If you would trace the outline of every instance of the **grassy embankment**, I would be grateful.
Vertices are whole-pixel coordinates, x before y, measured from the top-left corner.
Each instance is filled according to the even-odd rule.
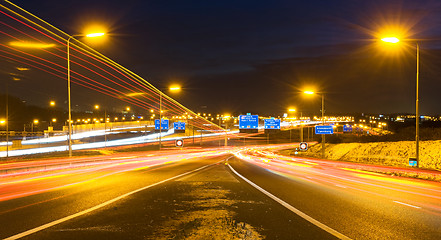
[[[415,141],[399,141],[397,142],[383,142],[361,143],[352,143],[326,144],[326,159],[368,164],[401,167],[408,167],[408,161],[409,157],[413,157],[415,153]],[[423,169],[436,170],[441,171],[441,140],[434,140],[432,141],[420,141],[420,162],[419,167]],[[441,174],[419,173],[407,173],[404,171],[388,171],[387,174],[418,178],[432,180],[441,181]],[[321,158],[321,144],[317,144],[309,147],[308,151],[299,153],[299,156],[306,157]],[[292,153],[292,150],[285,150],[280,152],[281,154],[288,155]]]

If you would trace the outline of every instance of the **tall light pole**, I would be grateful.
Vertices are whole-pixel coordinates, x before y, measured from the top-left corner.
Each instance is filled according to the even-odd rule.
[[[159,150],[161,150],[162,138],[161,140],[162,130],[162,96],[163,94],[160,90],[159,93]],[[179,92],[181,89],[181,87],[177,85],[173,85],[168,88],[168,90],[171,92]]]
[[[304,91],[305,94],[310,94],[308,95],[317,94],[321,95],[322,104],[321,108],[322,118],[322,125],[325,125],[324,110],[324,93],[318,93],[311,91]],[[322,158],[325,158],[325,134],[321,134],[322,136]]]
[[[292,136],[291,130],[292,132],[292,121],[290,121],[290,130],[289,128],[290,132],[289,142],[291,142],[292,139],[291,134]],[[294,108],[290,108],[289,107],[288,112],[292,112],[292,113],[296,112],[296,109]]]
[[[106,134],[107,128],[107,111],[105,107],[104,110],[104,134],[105,146],[103,147],[106,147],[107,139],[107,132]],[[98,111],[98,115],[99,117],[99,113],[100,105],[96,104],[94,107],[94,109]]]
[[[68,91],[68,143],[69,157],[72,157],[72,127],[71,106],[71,93],[70,68],[70,40],[77,36],[96,37],[102,36],[105,34],[103,33],[90,33],[92,34],[83,35],[85,34],[74,35],[70,36],[67,41],[67,71]]]
[[[6,83],[6,117],[5,121],[6,127],[6,158],[8,158],[9,152],[9,105],[9,100],[8,83]]]
[[[415,113],[416,123],[415,130],[416,128],[415,139],[415,158],[417,162],[417,168],[419,165],[419,54],[420,56],[419,50],[419,46],[418,42],[415,42],[416,54],[416,104]],[[400,39],[396,37],[386,37],[381,39],[384,42],[392,44],[400,43]]]
[[[159,150],[161,150],[161,146],[162,142],[161,138],[162,132],[162,92],[160,92],[159,95],[160,95],[159,108]]]

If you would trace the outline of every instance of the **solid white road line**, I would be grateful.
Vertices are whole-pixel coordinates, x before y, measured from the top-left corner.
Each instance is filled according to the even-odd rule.
[[[188,172],[172,177],[150,185],[140,188],[112,199],[100,204],[93,207],[63,218],[59,219],[43,225],[26,231],[12,236],[4,239],[5,240],[12,240],[21,238],[53,226],[80,216],[91,212],[113,203],[124,198],[133,194],[144,190],[161,184],[181,177],[201,170],[219,163],[218,161],[217,163],[204,166]]]
[[[393,201],[393,202],[407,206],[419,209],[422,207],[411,205],[412,204],[408,204],[401,202],[397,201]]]
[[[228,165],[232,172],[234,173],[252,186],[280,204],[299,216],[327,232],[340,239],[350,240],[351,238],[348,237],[331,228],[324,224],[316,220],[308,215],[304,213],[272,194],[265,190],[259,186],[238,173],[235,169],[232,168],[230,164]]]

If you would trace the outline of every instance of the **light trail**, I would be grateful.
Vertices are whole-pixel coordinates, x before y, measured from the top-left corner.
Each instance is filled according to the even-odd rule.
[[[412,179],[371,172],[377,168],[377,172],[381,172],[382,166],[366,166],[370,171],[360,170],[365,165],[361,164],[342,162],[299,158],[282,156],[274,153],[278,148],[286,147],[286,145],[278,147],[257,147],[248,148],[234,152],[235,156],[245,161],[269,170],[274,173],[286,177],[309,182],[323,187],[346,192],[348,188],[355,195],[357,191],[408,204],[414,206],[419,206],[421,210],[425,210],[435,215],[441,214],[441,183],[416,179]],[[419,171],[410,169],[408,171]]]
[[[174,116],[184,116],[188,125],[209,131],[214,133],[219,130],[224,131],[221,127],[198,115],[160,91],[144,79],[117,63],[77,40],[73,39],[71,45],[71,61],[72,83],[76,84],[94,91],[120,100],[150,112],[150,109],[159,111],[158,101],[161,94],[163,101],[162,110],[164,110],[163,117],[170,119]],[[65,81],[66,77],[66,60],[67,56],[66,41],[71,36],[63,32],[52,25],[29,12],[8,1],[4,1],[0,6],[0,34],[4,36],[5,42],[20,42],[27,38],[40,44],[52,44],[56,47],[40,49],[37,53],[4,44],[0,45],[2,56],[9,59],[11,63],[18,63]],[[127,93],[142,93],[132,95]]]
[[[153,167],[184,161],[201,157],[208,157],[219,156],[228,153],[228,150],[222,150],[220,151],[201,151],[197,152],[187,151],[184,153],[181,151],[170,152],[167,156],[136,156],[132,154],[119,155],[119,159],[112,159],[112,156],[103,157],[98,161],[83,163],[67,163],[72,159],[58,159],[62,162],[65,162],[64,166],[57,169],[41,173],[37,175],[29,174],[17,176],[13,174],[9,175],[4,175],[0,180],[0,201],[8,200],[64,188],[80,184],[83,184],[116,174],[131,171],[137,171]],[[40,162],[33,164],[42,164],[41,160]]]

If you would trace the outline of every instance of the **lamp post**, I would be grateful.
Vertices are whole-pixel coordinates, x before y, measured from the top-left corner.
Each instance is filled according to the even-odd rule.
[[[292,137],[291,137],[292,135],[292,131],[291,133],[292,129],[292,123],[293,123],[291,119],[290,123],[290,127],[289,132],[290,130],[289,134],[290,133],[289,141],[291,144]],[[288,112],[294,112],[292,113],[296,112],[296,109],[294,108],[290,108],[289,107]],[[289,118],[289,115],[288,116]]]
[[[105,34],[103,33],[90,33],[92,34],[82,35],[84,34],[74,35],[70,36],[67,41],[67,71],[68,91],[68,145],[69,157],[72,157],[72,127],[71,106],[71,93],[70,68],[70,40],[77,36],[96,37],[102,36]]]
[[[416,101],[415,99],[416,104],[415,113],[416,123],[415,127],[416,131],[415,136],[415,158],[417,162],[417,167],[419,167],[419,57],[420,53],[419,52],[419,46],[418,42],[415,42],[416,54]],[[396,37],[386,37],[381,39],[384,42],[392,44],[396,44],[400,42],[400,39]]]
[[[5,122],[6,126],[6,158],[8,158],[9,152],[9,105],[9,100],[8,83],[6,83],[6,118]]]
[[[317,94],[321,95],[322,104],[321,108],[322,118],[322,125],[325,125],[324,112],[324,93],[318,93],[311,91],[304,91],[305,94],[310,94],[308,95]],[[322,136],[322,158],[325,158],[325,134],[321,134]]]
[[[162,95],[163,95],[162,91],[159,91],[159,150],[161,150],[162,141],[161,137],[162,133]],[[181,89],[181,87],[177,85],[173,85],[168,88],[168,90],[171,92],[179,92]]]
[[[104,108],[104,134],[105,146],[103,147],[106,147],[107,139],[107,132],[106,134],[107,126],[107,115],[106,108]],[[99,113],[100,105],[96,104],[95,106],[94,104],[94,109],[98,111],[98,115],[99,117]]]
[[[159,109],[159,150],[161,150],[161,146],[162,142],[161,138],[162,132],[162,92],[159,93],[160,97],[160,101],[159,104],[160,102]]]

